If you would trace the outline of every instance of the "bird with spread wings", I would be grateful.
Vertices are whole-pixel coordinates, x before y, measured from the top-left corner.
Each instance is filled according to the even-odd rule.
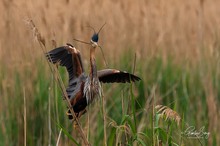
[[[109,69],[97,70],[95,56],[95,50],[98,45],[98,33],[95,33],[92,37],[90,43],[91,43],[90,50],[90,73],[87,75],[85,72],[82,62],[81,56],[79,51],[73,45],[69,44],[54,49],[45,54],[49,61],[54,64],[59,62],[59,65],[66,67],[69,77],[69,81],[68,86],[66,89],[67,94],[73,109],[73,110],[78,118],[86,112],[86,108],[94,99],[97,96],[101,97],[101,86],[100,82],[105,83],[128,83],[138,81],[141,79],[139,77],[124,71],[122,71],[115,69]],[[67,113],[69,119],[74,119],[69,109]]]

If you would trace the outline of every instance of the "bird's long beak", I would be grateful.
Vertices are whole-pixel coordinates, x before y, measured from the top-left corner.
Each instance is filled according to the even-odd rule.
[[[96,48],[98,45],[98,43],[92,40],[90,41],[93,48]]]

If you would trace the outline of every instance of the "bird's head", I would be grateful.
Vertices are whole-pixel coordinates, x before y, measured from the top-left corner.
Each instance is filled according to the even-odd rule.
[[[92,36],[90,41],[93,48],[96,48],[98,45],[98,40],[99,38],[98,33],[94,33],[93,36]]]
[[[97,34],[95,30],[93,29],[95,28],[90,27],[92,28],[94,32],[93,36],[92,36],[90,41],[92,45],[93,48],[96,48],[98,46],[99,34],[102,29],[105,25],[106,24],[105,22],[99,30]]]
[[[94,33],[92,37],[91,36],[91,41],[98,43],[99,35],[98,37],[99,34],[98,33]]]

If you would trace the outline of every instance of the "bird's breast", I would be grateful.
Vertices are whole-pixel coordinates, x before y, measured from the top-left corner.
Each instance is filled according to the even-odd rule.
[[[87,104],[93,103],[92,102],[96,96],[101,97],[101,85],[98,79],[99,78],[95,78],[91,79],[89,76],[86,80],[84,88],[84,94],[87,100]]]

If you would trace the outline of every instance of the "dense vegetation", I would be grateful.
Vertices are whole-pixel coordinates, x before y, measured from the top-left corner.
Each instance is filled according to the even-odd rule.
[[[17,1],[2,0],[0,4],[0,15],[3,20],[0,24],[0,109],[0,145],[57,145],[72,145],[78,143],[84,145],[82,140],[65,114],[66,110],[66,105],[62,98],[61,91],[55,79],[54,73],[50,69],[40,46],[26,18],[32,18],[45,40],[47,50],[52,49],[55,45],[59,46],[68,42],[72,43],[81,51],[84,65],[88,71],[89,52],[87,46],[73,41],[73,38],[89,41],[93,31],[86,26],[91,25],[97,30],[104,22],[108,22],[100,35],[100,44],[103,48],[109,67],[133,72],[141,77],[142,81],[134,84],[103,84],[105,113],[103,113],[103,104],[101,98],[88,107],[88,111],[79,121],[88,140],[92,145],[184,145],[220,145],[220,127],[217,121],[219,120],[220,90],[220,12],[218,7],[220,2],[212,0],[208,1],[160,1],[111,1],[102,2],[94,1],[85,2],[77,1],[45,1],[39,0],[38,2],[21,0]],[[189,126],[194,126],[197,131],[201,130],[210,133],[209,137],[189,138],[184,132]],[[101,52],[97,49],[96,56],[99,69],[105,68]],[[67,74],[64,68],[59,68],[59,72],[65,85],[67,84]],[[104,125],[103,116],[105,114],[106,120]],[[104,132],[106,128],[106,139]]]

